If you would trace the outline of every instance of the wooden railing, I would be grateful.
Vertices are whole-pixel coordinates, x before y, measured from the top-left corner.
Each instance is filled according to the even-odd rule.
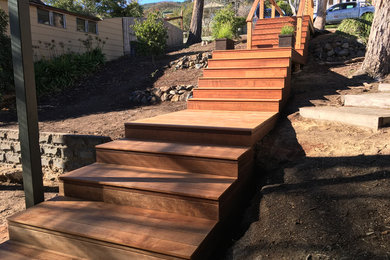
[[[264,19],[265,0],[255,0],[249,13],[246,20],[247,24],[247,49],[252,49],[252,34],[254,27],[259,19]],[[297,49],[301,48],[302,40],[302,27],[303,17],[307,15],[311,18],[309,22],[310,26],[312,26],[314,5],[314,0],[301,0],[298,10],[297,17],[296,40],[295,48]],[[275,0],[267,0],[271,5],[271,18],[275,18],[275,12],[277,11],[282,18],[283,12],[279,6],[277,5]]]
[[[314,10],[314,1],[312,0],[301,0],[298,11],[297,16],[296,35],[295,39],[296,39],[295,45],[295,49],[301,49],[302,47],[302,29],[303,17],[309,15],[309,17],[310,15],[309,26],[313,26],[312,25]]]
[[[254,26],[256,23],[258,19],[264,19],[265,1],[266,0],[255,0],[249,13],[246,20],[247,24],[247,49],[251,49],[252,41],[252,33]],[[277,5],[275,0],[268,0],[271,5],[271,18],[275,18],[275,12],[277,11],[281,17],[283,16],[283,12],[279,6]],[[259,12],[255,11],[259,10]]]

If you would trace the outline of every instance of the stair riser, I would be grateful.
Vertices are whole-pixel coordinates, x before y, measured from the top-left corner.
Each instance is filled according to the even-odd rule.
[[[229,98],[250,99],[282,99],[282,89],[265,89],[261,90],[241,89],[228,90],[224,89],[211,89],[213,90],[199,88],[194,90],[193,95],[194,98],[224,98],[231,99]]]
[[[287,75],[287,68],[270,68],[258,69],[253,68],[249,69],[214,69],[216,70],[206,69],[204,70],[203,75],[205,77],[212,77],[216,78],[221,77],[261,77],[286,77]]]
[[[251,58],[287,58],[291,57],[291,50],[271,50],[263,51],[255,50],[252,50],[248,51],[239,51],[235,52],[229,51],[214,51],[213,54],[213,58],[216,59],[230,59]]]
[[[253,34],[252,37],[252,41],[257,40],[267,40],[278,39],[279,33],[275,33],[271,34]],[[303,32],[302,35],[302,39],[307,37],[307,32]]]
[[[223,145],[244,146],[248,146],[252,145],[252,138],[250,132],[241,132],[225,131],[209,130],[195,129],[167,127],[140,126],[134,126],[128,125],[126,127],[125,134],[126,138],[151,140],[156,141],[163,141],[180,142],[198,144]]]
[[[224,160],[208,158],[193,157],[176,155],[146,153],[126,151],[118,151],[101,149],[97,149],[96,152],[97,162],[135,166],[136,167],[145,167],[178,171],[211,174],[236,177],[238,173],[238,165],[236,161]]]
[[[211,68],[235,67],[248,67],[246,68],[255,67],[278,67],[276,66],[284,67],[289,66],[290,60],[289,58],[278,58],[274,59],[247,59],[249,60],[244,59],[240,60],[238,59],[234,60],[230,59],[222,60],[214,60],[212,59],[208,61],[208,67]]]
[[[252,46],[261,45],[270,45],[277,46],[279,43],[279,39],[277,38],[278,39],[266,40],[252,40]],[[305,43],[306,41],[304,37],[301,42],[301,43]]]
[[[256,24],[255,29],[260,30],[274,29],[278,29],[280,30],[286,25],[287,25],[291,26],[296,27],[296,22],[287,22],[279,23],[265,24],[260,22]],[[309,21],[303,21],[302,26],[304,27],[309,25]]]
[[[134,207],[178,214],[189,216],[218,220],[219,216],[218,210],[219,212],[218,202],[209,200],[187,197],[178,195],[166,194],[157,192],[136,190],[132,189],[118,188],[108,186],[87,184],[79,182],[72,182],[64,181],[60,186],[60,195],[94,201],[102,201],[107,203],[131,206]]]
[[[279,112],[279,102],[275,101],[248,101],[244,102],[236,101],[210,101],[194,100],[190,100],[187,104],[188,109],[210,110],[214,110],[247,111],[254,111],[275,112]]]
[[[243,88],[249,88],[253,87],[258,88],[265,87],[263,88],[272,87],[283,87],[285,83],[285,79],[281,78],[275,79],[271,78],[259,79],[249,79],[251,78],[245,79],[214,79],[200,78],[198,82],[198,83],[199,88],[205,87],[220,88],[226,87]]]
[[[164,255],[122,246],[85,238],[75,235],[66,235],[62,233],[53,231],[9,223],[9,234],[11,240],[39,247],[40,248],[47,249],[66,254],[71,254],[76,257],[98,260],[106,260],[108,255],[112,259],[134,259],[147,260],[170,259],[182,259],[180,258],[172,257]],[[81,229],[79,233],[83,233]]]
[[[277,28],[269,29],[259,29],[255,28],[253,31],[253,34],[259,35],[270,34],[279,34],[281,33],[281,29]],[[303,26],[302,28],[302,32],[307,32],[309,30],[307,26]]]
[[[285,16],[285,17],[272,18],[258,19],[256,25],[259,24],[271,24],[288,23],[295,22],[296,20],[296,18],[294,17]]]

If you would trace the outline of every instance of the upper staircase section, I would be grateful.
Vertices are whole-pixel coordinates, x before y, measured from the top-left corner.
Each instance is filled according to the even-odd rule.
[[[247,49],[270,48],[278,47],[278,35],[280,34],[282,26],[289,25],[295,28],[295,44],[294,49],[305,57],[306,42],[307,43],[310,35],[309,30],[313,31],[313,12],[314,4],[313,0],[301,0],[298,11],[296,16],[284,16],[283,12],[277,4],[275,0],[255,0],[246,20],[247,24]],[[271,17],[267,17],[266,13],[266,1],[268,1],[271,6]]]

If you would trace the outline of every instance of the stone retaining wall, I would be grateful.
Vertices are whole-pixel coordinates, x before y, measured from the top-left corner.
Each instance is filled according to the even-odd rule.
[[[45,171],[49,170],[60,174],[95,162],[95,146],[112,140],[108,137],[103,136],[81,135],[77,135],[58,133],[54,133],[42,132],[39,139],[42,162],[42,166]],[[21,163],[21,149],[19,141],[19,130],[4,129],[0,129],[0,163],[10,165],[19,166]]]

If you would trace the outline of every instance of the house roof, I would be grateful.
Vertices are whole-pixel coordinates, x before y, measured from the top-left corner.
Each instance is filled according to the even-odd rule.
[[[41,8],[49,10],[67,14],[90,20],[98,21],[102,20],[100,18],[93,16],[81,14],[73,12],[63,9],[55,7],[50,6],[45,4],[40,0],[30,0],[30,5],[36,6]]]

